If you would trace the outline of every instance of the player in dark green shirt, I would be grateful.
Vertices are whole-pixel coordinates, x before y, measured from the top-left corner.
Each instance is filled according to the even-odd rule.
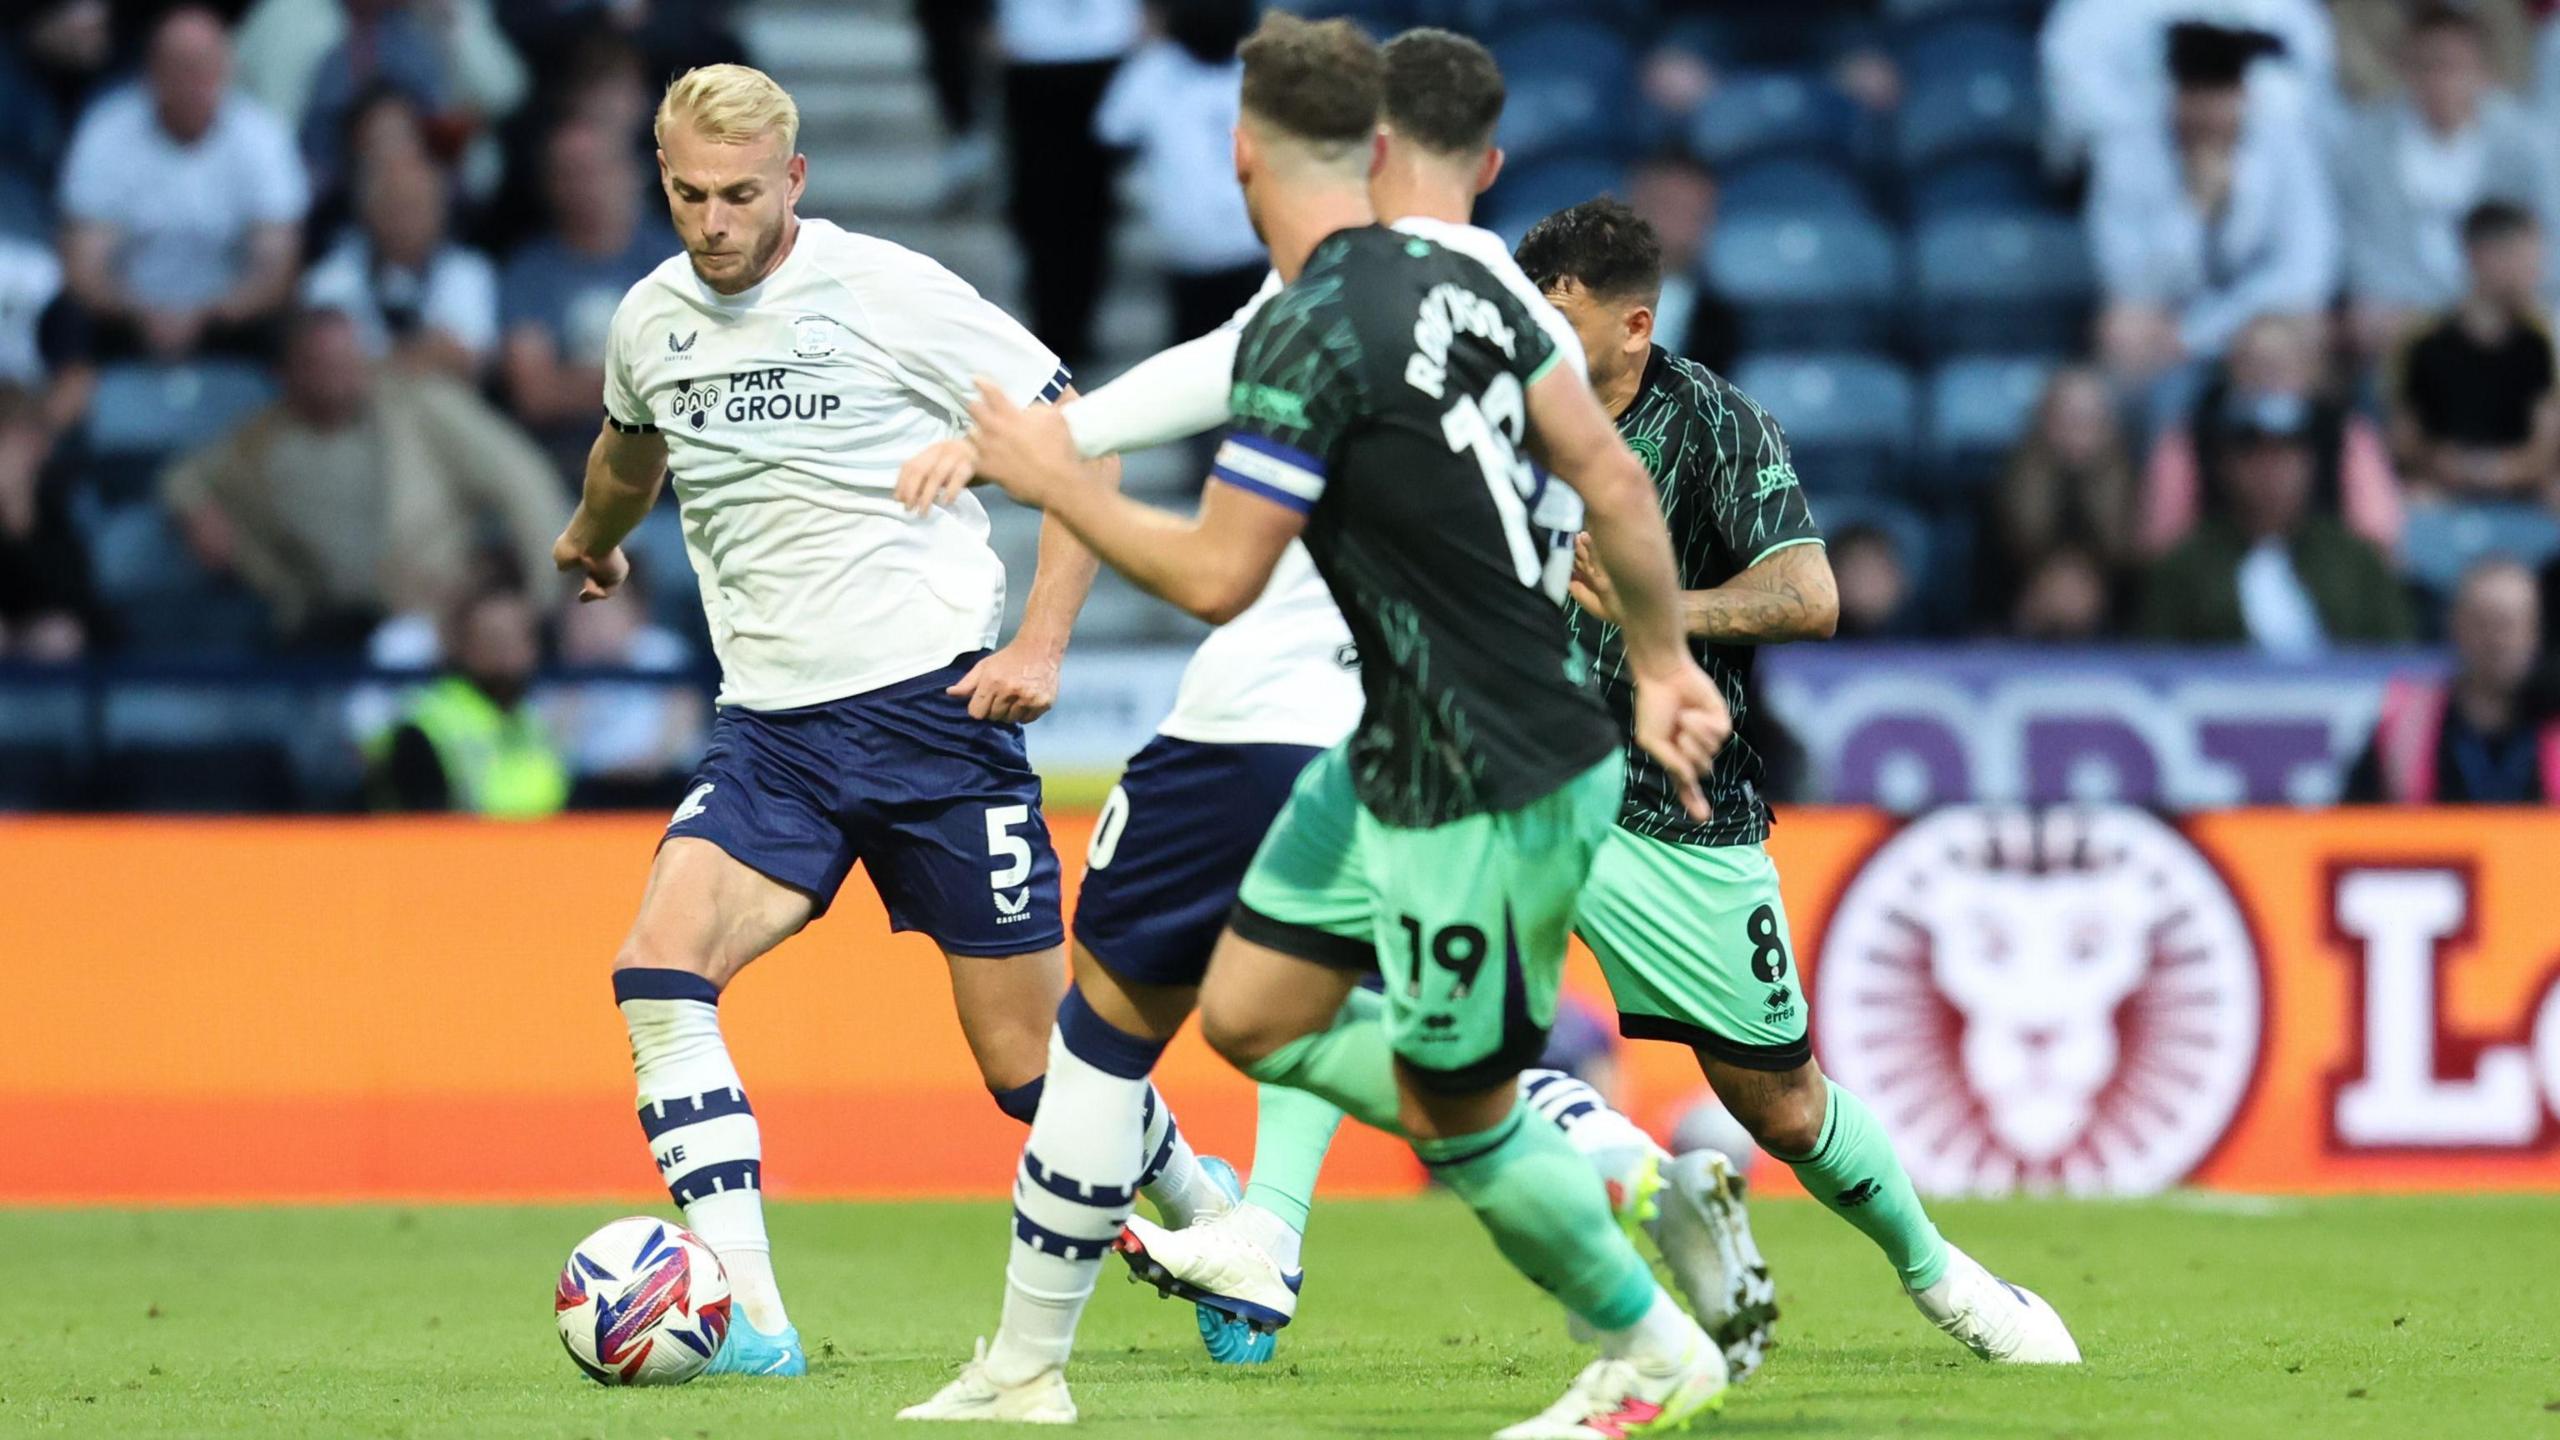
[[[978,473],[1053,515],[1142,588],[1215,622],[1256,600],[1288,542],[1302,536],[1360,644],[1366,705],[1354,737],[1310,763],[1258,855],[1198,997],[1208,1040],[1254,1078],[1318,1093],[1361,1120],[1399,1133],[1480,1216],[1505,1256],[1601,1335],[1605,1353],[1551,1411],[1505,1435],[1640,1433],[1676,1427],[1722,1399],[1724,1357],[1661,1287],[1618,1227],[1599,1179],[1558,1130],[1520,1105],[1516,1075],[1540,1053],[1556,1004],[1576,895],[1619,811],[1620,731],[1592,689],[1563,612],[1579,531],[1617,585],[1636,739],[1700,821],[1708,814],[1696,779],[1730,731],[1726,704],[1679,639],[1670,545],[1643,469],[1521,300],[1474,259],[1375,225],[1366,186],[1378,110],[1376,53],[1354,29],[1274,14],[1248,45],[1236,155],[1247,203],[1286,287],[1245,331],[1234,376],[1236,423],[1195,519],[1132,502],[1076,467],[1063,424],[988,392],[975,411]],[[1191,998],[1106,992],[1087,1003],[1134,1048],[1167,1040]],[[1376,1003],[1351,1004],[1358,975],[1376,969],[1387,983]]]
[[[1737,740],[1709,780],[1714,814],[1703,821],[1673,800],[1677,784],[1632,750],[1620,826],[1604,842],[1580,901],[1575,928],[1601,961],[1628,1035],[1689,1045],[1721,1100],[1761,1145],[1793,1167],[1811,1194],[1879,1244],[1922,1313],[1988,1360],[2077,1361],[2077,1348],[2049,1305],[1996,1279],[1938,1235],[1882,1129],[1859,1100],[1827,1081],[1814,1061],[1777,872],[1763,846],[1770,824],[1757,755]],[[1738,718],[1745,714],[1755,646],[1829,637],[1837,620],[1837,594],[1814,519],[1777,422],[1721,376],[1652,344],[1652,311],[1662,284],[1660,243],[1636,212],[1610,199],[1563,210],[1531,228],[1516,253],[1522,269],[1572,323],[1589,356],[1594,391],[1653,475],[1680,571],[1682,628]],[[1573,585],[1575,631],[1597,651],[1597,673],[1617,715],[1627,717],[1619,596],[1587,550]]]

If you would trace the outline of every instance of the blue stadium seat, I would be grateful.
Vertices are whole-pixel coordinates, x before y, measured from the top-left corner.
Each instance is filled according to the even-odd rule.
[[[234,656],[251,653],[272,633],[263,604],[232,579],[207,575],[173,530],[164,511],[156,503],[138,502],[110,508],[95,523],[88,538],[94,585],[99,599],[113,617],[121,645],[132,653],[189,657]]]
[[[0,167],[0,234],[51,245],[54,239],[54,221],[49,197],[33,179],[13,169]]]
[[[2410,580],[2422,590],[2440,599],[2450,597],[2464,573],[2480,561],[2493,557],[2513,559],[2538,567],[2560,552],[2560,519],[2539,505],[2466,503],[2414,505],[2409,509],[2400,547]]]
[[[2041,21],[2051,0],[1884,0],[1882,10],[1887,19],[1898,23],[1932,22],[1951,17],[1987,17],[2004,19],[2021,26],[2031,26]]]
[[[1688,145],[1710,165],[1727,166],[1770,155],[1811,154],[1847,160],[1854,152],[1858,118],[1855,105],[1817,74],[1794,71],[1739,72],[1725,77],[1689,122]]]
[[[1661,30],[1659,43],[1684,50],[1709,62],[1716,70],[1820,68],[1873,27],[1861,16],[1806,12],[1804,8],[1771,7],[1757,12],[1727,5],[1709,14],[1683,16]]]
[[[1498,42],[1515,30],[1554,19],[1560,8],[1553,0],[1437,0],[1433,8],[1447,12],[1428,21]],[[1570,10],[1577,20],[1603,24],[1638,37],[1650,31],[1655,12],[1650,0],[1576,0]]]
[[[1533,224],[1551,214],[1605,194],[1626,195],[1626,169],[1618,160],[1589,155],[1565,155],[1507,168],[1503,177],[1482,206],[1487,226],[1515,246]]]
[[[1916,227],[1947,216],[1990,211],[2008,213],[2040,211],[2048,205],[2050,193],[2035,161],[2022,155],[1980,155],[1905,173],[1903,180],[1904,210]]]
[[[1724,216],[1758,215],[1763,216],[1800,214],[1870,216],[1873,212],[1868,192],[1855,176],[1839,167],[1809,156],[1767,158],[1742,165],[1721,176],[1719,188]]]
[[[1935,489],[1969,495],[1983,488],[2027,429],[2055,368],[2051,361],[2035,358],[1973,356],[1949,360],[1928,377],[1922,475]]]
[[[282,745],[258,741],[229,741],[211,743],[131,747],[111,750],[100,765],[101,806],[112,810],[202,814],[272,813],[300,808],[292,755]]]
[[[243,361],[203,361],[175,365],[113,364],[101,370],[88,424],[88,440],[99,490],[112,500],[135,500],[155,491],[159,468],[169,457],[213,440],[274,397],[275,387],[264,371]]]
[[[1717,290],[1741,311],[1744,345],[1751,350],[1874,348],[1892,338],[1904,270],[1897,236],[1870,219],[1836,216],[1737,217],[1719,227],[1706,263]]]
[[[1904,169],[1920,169],[1958,157],[1985,153],[2033,155],[2041,139],[2042,113],[2036,57],[2032,43],[2023,34],[1998,25],[1962,24],[1932,28],[1905,46],[1901,59],[1909,88],[1898,116],[1897,151]]]
[[[1831,494],[1886,493],[1895,487],[1913,439],[1917,407],[1913,383],[1901,366],[1881,356],[1853,353],[1773,355],[1743,361],[1734,382],[1779,420],[1794,454],[1797,470],[1817,504]]]
[[[1569,152],[1598,152],[1626,146],[1632,107],[1635,55],[1625,39],[1604,24],[1554,19],[1516,30],[1493,47],[1510,90],[1498,135],[1499,143],[1518,161]]]
[[[2037,213],[1994,214],[1943,216],[1923,226],[1915,243],[1913,287],[1917,300],[1916,332],[1924,350],[1941,355],[1971,351],[2014,354],[2052,354],[2082,349],[2095,287],[2085,238],[2078,223]]]

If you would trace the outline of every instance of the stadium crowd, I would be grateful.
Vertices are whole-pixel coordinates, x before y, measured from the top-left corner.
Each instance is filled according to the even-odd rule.
[[[1510,77],[1506,167],[1483,218],[1513,238],[1544,213],[1610,190],[1656,224],[1670,265],[1656,334],[1732,376],[1784,421],[1831,537],[1846,637],[2249,645],[2277,655],[2448,636],[2450,600],[2480,566],[2519,562],[2560,595],[2560,391],[2552,344],[2560,267],[2560,5],[2541,0],[1603,0],[1311,0],[1384,31],[1435,22],[1483,37]],[[700,621],[670,506],[641,533],[648,606],[561,610],[546,558],[599,414],[604,326],[623,290],[676,247],[655,194],[648,117],[668,74],[744,53],[726,0],[236,0],[220,4],[31,0],[0,26],[0,471],[0,662],[25,670],[92,657],[446,663],[464,633],[514,624],[490,594],[535,596],[523,613],[553,661],[671,677],[669,689],[555,685],[498,699],[472,723],[525,738],[592,794],[660,795],[700,745]],[[1024,318],[1070,361],[1108,373],[1095,322],[1114,262],[1115,194],[1131,195],[1177,332],[1205,329],[1253,290],[1263,265],[1226,171],[1239,40],[1255,0],[916,0],[955,208],[995,188],[1024,263]],[[383,798],[449,793],[420,778],[400,702],[370,693],[350,705]]]

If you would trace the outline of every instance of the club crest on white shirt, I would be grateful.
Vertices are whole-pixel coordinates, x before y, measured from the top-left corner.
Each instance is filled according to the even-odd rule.
[[[824,358],[835,353],[837,346],[834,324],[825,316],[811,314],[798,317],[793,324],[794,354],[800,358],[809,359]]]

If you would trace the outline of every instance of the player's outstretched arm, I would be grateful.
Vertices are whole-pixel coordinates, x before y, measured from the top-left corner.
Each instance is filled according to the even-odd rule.
[[[1041,506],[1102,559],[1141,588],[1211,624],[1224,624],[1259,599],[1285,547],[1304,529],[1304,515],[1218,483],[1209,485],[1197,516],[1186,519],[1130,499],[1114,486],[1097,481],[1077,456],[1062,414],[1045,406],[1026,410],[983,381],[979,402],[972,406],[980,473],[1020,501]]]
[[[620,549],[621,542],[642,522],[655,502],[666,472],[667,452],[663,437],[653,432],[626,432],[606,423],[591,449],[579,504],[553,548],[553,562],[560,572],[582,574],[581,602],[608,599],[628,575],[629,566]]]
[[[1582,496],[1596,560],[1615,584],[1626,651],[1637,688],[1632,736],[1679,781],[1685,807],[1698,819],[1707,819],[1707,806],[1698,782],[1733,729],[1729,708],[1690,654],[1679,627],[1677,575],[1667,531],[1650,478],[1591,393],[1584,377],[1558,364],[1529,388],[1528,405],[1533,440],[1545,464]]]
[[[949,693],[969,699],[972,716],[1007,723],[1029,723],[1048,713],[1057,700],[1064,652],[1099,569],[1094,554],[1054,514],[1043,518],[1037,562],[1022,621],[1012,641],[977,664]],[[1122,467],[1116,456],[1084,463],[1087,482],[1117,492]],[[1062,394],[1061,405],[1075,399],[1071,387]]]
[[[1811,540],[1789,544],[1771,553],[1719,586],[1680,593],[1680,621],[1685,634],[1714,643],[1757,645],[1828,639],[1836,632],[1838,613],[1836,582],[1822,544]],[[1596,559],[1588,534],[1577,539],[1572,593],[1577,604],[1599,618],[1615,623],[1618,613],[1615,586]]]

